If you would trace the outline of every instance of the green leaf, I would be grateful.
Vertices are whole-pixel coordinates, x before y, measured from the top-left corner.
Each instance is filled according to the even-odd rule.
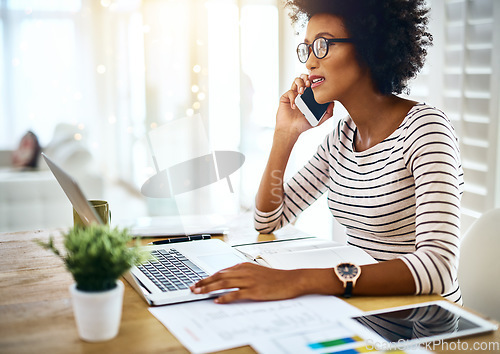
[[[47,243],[40,240],[34,240],[41,246],[51,251],[64,260],[67,269],[71,272],[79,290],[88,291],[101,291],[111,289],[116,286],[116,280],[133,266],[141,263],[150,258],[150,253],[140,246],[140,241],[136,240],[132,247],[129,246],[133,238],[127,229],[111,228],[105,225],[92,225],[85,228],[73,228],[63,235],[66,252],[65,256],[55,247],[52,235]]]

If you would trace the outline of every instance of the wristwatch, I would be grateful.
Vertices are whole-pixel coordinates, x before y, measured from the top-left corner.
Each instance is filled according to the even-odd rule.
[[[349,263],[339,263],[334,269],[335,273],[339,279],[339,280],[343,282],[345,290],[344,295],[345,298],[350,298],[352,295],[352,290],[355,285],[357,280],[361,273],[361,268],[355,264]]]

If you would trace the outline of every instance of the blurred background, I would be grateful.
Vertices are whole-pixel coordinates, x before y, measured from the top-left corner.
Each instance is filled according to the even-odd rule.
[[[288,89],[294,77],[307,70],[296,58],[295,47],[303,38],[303,28],[293,28],[279,0],[0,0],[0,232],[72,225],[70,204],[43,161],[39,159],[37,167],[20,166],[13,157],[21,146],[28,148],[34,144],[32,136],[25,136],[28,131],[33,132],[43,150],[77,179],[89,199],[107,199],[110,203],[114,220],[151,216],[177,215],[176,199],[145,198],[140,192],[141,185],[156,172],[146,137],[148,133],[178,119],[202,116],[211,151],[222,150],[240,151],[246,157],[243,167],[231,176],[234,193],[229,191],[226,181],[220,181],[190,198],[181,212],[200,215],[208,213],[239,214],[252,209],[254,198],[270,148],[276,111],[280,95]],[[466,185],[463,201],[463,229],[482,213],[500,204],[499,138],[500,42],[500,2],[493,0],[432,0],[430,29],[434,39],[426,65],[418,79],[412,82],[410,98],[440,107],[451,118],[460,138]],[[297,226],[320,237],[342,235],[342,228],[334,222],[322,198],[299,218]],[[334,124],[334,120],[302,135],[295,149],[287,172],[290,176],[305,163]],[[200,143],[186,130],[180,137],[183,143],[164,141],[156,156],[175,156],[181,148]],[[345,110],[337,104],[334,119],[346,115]]]

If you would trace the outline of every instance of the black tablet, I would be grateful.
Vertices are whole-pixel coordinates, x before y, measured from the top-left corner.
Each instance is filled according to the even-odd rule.
[[[472,335],[497,330],[497,325],[471,313],[456,305],[446,301],[430,302],[369,312],[352,318],[348,321],[348,325],[362,337],[370,347],[380,350],[397,349],[401,350],[408,349],[427,343],[433,342],[437,344],[449,339]]]

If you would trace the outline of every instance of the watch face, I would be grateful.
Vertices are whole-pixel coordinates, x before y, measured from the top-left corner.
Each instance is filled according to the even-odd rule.
[[[340,276],[345,279],[348,280],[355,278],[358,275],[359,271],[358,267],[352,264],[346,263],[342,263],[344,264],[339,264],[337,267],[337,271]]]

